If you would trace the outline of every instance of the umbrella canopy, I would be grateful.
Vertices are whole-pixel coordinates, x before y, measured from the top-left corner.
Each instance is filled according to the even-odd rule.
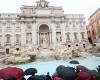
[[[61,78],[65,80],[74,80],[76,77],[76,73],[74,69],[71,68],[73,67],[68,67],[58,66],[56,70],[56,71]],[[60,68],[61,68],[61,69],[60,70]]]
[[[8,68],[4,68],[0,70],[0,77],[5,80],[9,78],[10,77],[15,77],[17,79],[22,79],[24,77],[24,73],[22,69],[14,67],[6,67]]]
[[[33,74],[37,73],[37,69],[35,68],[29,68],[25,70],[25,75],[35,75]]]
[[[56,70],[57,74],[60,74],[58,75],[63,74],[60,72],[63,72],[65,68],[65,66],[61,65],[57,67]]]
[[[36,76],[32,76],[27,79],[28,80],[46,80],[46,76],[44,75],[34,75]]]
[[[76,60],[73,60],[68,63],[72,64],[78,64],[80,63]]]
[[[78,76],[78,80],[89,80],[89,73],[84,71],[82,71],[77,74]]]
[[[86,71],[87,73],[88,69],[88,68],[84,66],[80,65],[79,64],[76,68],[77,72],[81,71],[79,70]]]

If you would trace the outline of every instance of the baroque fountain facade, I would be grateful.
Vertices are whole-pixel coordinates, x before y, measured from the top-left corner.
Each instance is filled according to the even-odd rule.
[[[36,1],[36,5],[30,6],[23,5],[21,8],[21,13],[1,13],[0,16],[0,39],[0,51],[1,59],[0,61],[6,63],[16,63],[14,62],[20,63],[27,62],[32,58],[30,57],[35,55],[38,58],[44,55],[43,52],[46,53],[50,52],[47,55],[51,56],[49,57],[54,57],[58,59],[61,58],[66,58],[64,59],[71,58],[74,56],[84,56],[85,52],[85,51],[88,47],[89,44],[87,38],[86,27],[85,18],[83,14],[64,14],[64,10],[60,7],[49,6],[49,2],[44,0],[39,0],[41,1]]]

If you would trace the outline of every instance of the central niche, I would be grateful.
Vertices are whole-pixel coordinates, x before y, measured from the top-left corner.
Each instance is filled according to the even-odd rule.
[[[45,48],[47,48],[49,46],[50,40],[49,29],[48,25],[44,24],[42,24],[39,28],[39,43],[40,47]]]

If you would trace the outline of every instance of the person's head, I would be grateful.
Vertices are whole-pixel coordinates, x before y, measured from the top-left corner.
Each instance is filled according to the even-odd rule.
[[[79,71],[80,72],[82,72],[81,68]]]
[[[49,75],[49,72],[47,72],[47,75]]]

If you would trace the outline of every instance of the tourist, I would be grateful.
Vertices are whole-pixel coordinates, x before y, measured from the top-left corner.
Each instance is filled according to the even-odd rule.
[[[90,76],[89,73],[81,70],[77,73],[77,79],[75,80],[90,80]]]
[[[54,78],[54,80],[62,80],[62,78],[58,75],[57,74]]]
[[[51,76],[50,76],[49,72],[47,72],[46,79],[47,80],[52,80]]]

